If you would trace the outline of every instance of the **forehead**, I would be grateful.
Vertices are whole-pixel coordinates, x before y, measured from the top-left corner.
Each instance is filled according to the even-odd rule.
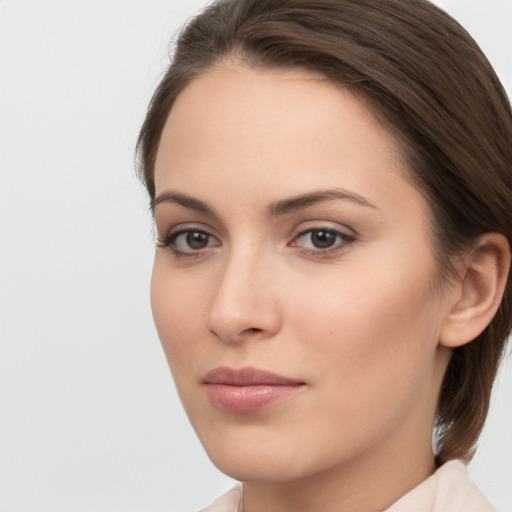
[[[232,191],[233,199],[249,184],[254,195],[265,196],[272,192],[289,195],[303,194],[309,188],[330,188],[338,186],[366,196],[372,203],[382,193],[384,184],[394,181],[395,190],[411,188],[403,177],[406,171],[394,137],[379,123],[368,109],[355,95],[331,83],[322,77],[302,70],[258,69],[240,65],[226,64],[212,69],[194,81],[178,96],[163,130],[155,166],[155,181],[157,194],[169,188],[192,188],[199,194],[208,194],[221,184]],[[389,202],[397,198],[388,197]]]

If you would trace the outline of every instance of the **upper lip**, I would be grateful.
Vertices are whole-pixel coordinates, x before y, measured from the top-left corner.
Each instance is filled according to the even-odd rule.
[[[203,383],[208,384],[219,384],[239,386],[260,385],[292,385],[305,384],[300,380],[287,378],[264,370],[251,367],[234,368],[226,367],[219,367],[210,371],[204,376]]]

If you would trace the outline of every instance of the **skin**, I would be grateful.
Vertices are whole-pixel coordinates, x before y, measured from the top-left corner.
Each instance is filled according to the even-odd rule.
[[[328,511],[379,511],[387,507],[434,472],[431,436],[437,398],[451,350],[438,342],[461,291],[460,285],[447,283],[442,292],[434,285],[436,273],[429,208],[422,194],[407,180],[407,171],[393,138],[355,97],[308,72],[288,70],[258,70],[236,63],[224,63],[204,74],[179,94],[163,131],[155,166],[156,196],[154,211],[160,247],[156,251],[151,291],[154,318],[183,406],[210,458],[221,471],[244,482],[244,512]],[[262,410],[243,414],[223,411],[210,402],[202,382],[206,372],[220,366],[261,368],[305,383],[301,391]],[[279,212],[276,203],[325,190],[348,193],[348,198],[329,196],[302,207]],[[187,246],[187,232],[169,242],[169,234],[182,230],[207,233],[206,245]],[[341,233],[330,248],[319,248],[311,234],[323,229]],[[183,195],[201,202],[202,210]]]

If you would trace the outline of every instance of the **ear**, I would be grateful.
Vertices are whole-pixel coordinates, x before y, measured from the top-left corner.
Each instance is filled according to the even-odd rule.
[[[447,347],[454,348],[470,342],[480,335],[491,321],[499,307],[505,288],[510,267],[511,255],[509,243],[503,235],[496,233],[486,233],[477,239],[474,246],[461,263],[461,279],[456,288],[453,303],[440,332],[440,344]]]

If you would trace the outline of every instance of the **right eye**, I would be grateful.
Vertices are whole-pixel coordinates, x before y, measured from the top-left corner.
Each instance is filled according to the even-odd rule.
[[[221,245],[219,240],[209,233],[205,231],[196,229],[183,229],[176,232],[172,232],[163,240],[159,239],[159,247],[169,247],[176,256],[192,256],[212,247],[217,247]]]

